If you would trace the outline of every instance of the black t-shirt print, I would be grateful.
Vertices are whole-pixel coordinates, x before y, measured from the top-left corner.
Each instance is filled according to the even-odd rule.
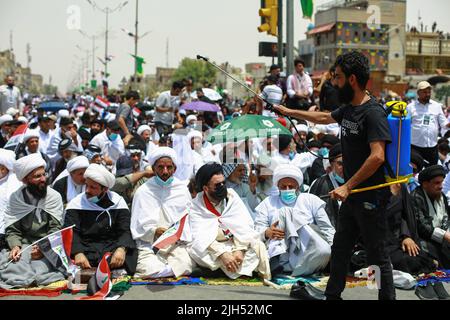
[[[358,106],[346,105],[332,112],[331,116],[341,125],[341,142],[343,155],[344,169],[344,175],[347,182],[362,166],[371,153],[370,144],[375,141],[384,141],[387,143],[391,143],[391,136],[386,114],[382,106],[372,99],[362,105]],[[381,166],[372,176],[355,188],[362,188],[381,184],[385,182],[384,166]]]

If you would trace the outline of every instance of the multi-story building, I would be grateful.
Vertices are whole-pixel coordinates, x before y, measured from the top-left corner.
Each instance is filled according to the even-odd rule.
[[[308,39],[314,39],[314,70],[327,70],[334,62],[337,56],[352,50],[358,50],[364,53],[369,59],[371,70],[380,72],[399,78],[405,74],[405,35],[406,13],[406,0],[336,0],[318,7],[315,17],[315,27],[307,33]]]

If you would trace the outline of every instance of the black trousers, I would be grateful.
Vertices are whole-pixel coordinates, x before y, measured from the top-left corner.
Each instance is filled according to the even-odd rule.
[[[380,279],[380,285],[378,296],[380,300],[391,300],[395,299],[395,290],[393,282],[392,267],[386,244],[387,231],[386,208],[388,197],[386,193],[379,190],[371,193],[375,195],[371,201],[366,202],[349,199],[343,203],[339,211],[337,227],[333,242],[330,265],[330,278],[328,282],[325,294],[328,300],[341,299],[341,294],[345,288],[350,259],[359,236],[361,235],[366,249],[367,259],[368,265],[378,266],[380,270],[380,275],[375,275],[375,279]],[[368,208],[373,205],[376,208]]]
[[[412,149],[418,152],[429,164],[424,167],[426,167],[437,164],[439,159],[438,148],[437,146],[430,148],[423,148],[412,145],[411,144]]]
[[[155,122],[155,126],[157,131],[160,136],[166,136],[171,133],[173,132],[172,127],[171,125],[167,125],[161,122]]]

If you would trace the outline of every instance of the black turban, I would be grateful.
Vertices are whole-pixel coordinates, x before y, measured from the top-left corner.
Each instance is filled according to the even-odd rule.
[[[342,152],[341,145],[342,144],[338,143],[331,148],[329,152],[329,158],[331,161],[338,157],[342,155]]]
[[[60,120],[59,126],[60,124],[60,126],[64,126],[68,125],[73,124],[73,120],[69,119],[71,118],[66,117],[62,117]]]
[[[333,135],[327,134],[322,137],[320,141],[322,147],[324,143],[327,143],[333,146],[339,143],[340,143],[340,139]]]
[[[420,172],[419,177],[419,183],[421,184],[425,181],[429,181],[436,177],[440,176],[444,177],[446,176],[444,168],[440,165],[434,165],[427,168]]]
[[[416,151],[415,150],[411,150],[411,162],[415,164],[417,167],[417,172],[423,171],[422,170],[424,166],[424,160],[422,156]]]
[[[199,192],[203,191],[203,186],[207,185],[211,178],[213,176],[217,174],[223,174],[223,170],[221,165],[217,163],[208,163],[204,165],[198,170],[198,171],[195,177],[195,179],[196,191]]]

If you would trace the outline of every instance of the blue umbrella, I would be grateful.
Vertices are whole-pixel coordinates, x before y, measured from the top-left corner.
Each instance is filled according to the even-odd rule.
[[[47,101],[40,103],[38,109],[46,111],[54,112],[58,112],[58,111],[63,109],[67,109],[67,107],[64,102],[60,101]]]

